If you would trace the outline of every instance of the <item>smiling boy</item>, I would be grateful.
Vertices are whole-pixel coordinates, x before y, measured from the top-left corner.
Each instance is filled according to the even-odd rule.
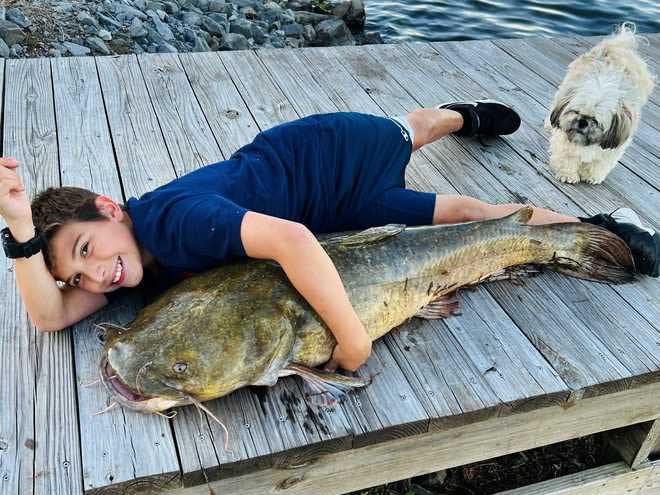
[[[403,117],[389,118],[353,113],[315,115],[266,130],[227,160],[201,168],[122,205],[105,196],[77,188],[51,188],[37,195],[31,206],[16,170],[17,160],[2,158],[0,169],[0,213],[9,225],[3,236],[5,253],[16,260],[16,277],[23,301],[36,327],[44,331],[59,330],[77,322],[106,305],[120,288],[145,287],[160,291],[182,278],[244,256],[278,261],[291,282],[330,328],[338,343],[326,369],[357,369],[371,353],[371,342],[350,303],[334,265],[313,234],[365,228],[388,223],[401,223],[409,225],[452,223],[498,218],[519,209],[519,204],[491,205],[473,198],[412,191],[405,188],[405,168],[413,151],[450,133],[462,136],[495,136],[515,132],[521,121],[513,109],[496,102],[461,102],[415,111]],[[631,246],[639,272],[658,276],[659,236],[642,228],[635,214],[629,211],[626,218],[603,215],[582,220],[599,223],[620,235]],[[579,219],[536,207],[530,223],[575,222]],[[66,288],[59,289],[56,281],[66,282]]]

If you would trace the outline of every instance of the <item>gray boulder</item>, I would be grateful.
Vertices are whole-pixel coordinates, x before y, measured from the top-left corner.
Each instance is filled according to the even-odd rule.
[[[230,23],[230,33],[236,33],[241,34],[247,38],[252,37],[253,23],[246,19],[240,19],[240,18]]]
[[[177,48],[170,44],[166,42],[164,42],[159,45],[158,44],[157,52],[160,53],[176,53],[178,52]]]
[[[210,0],[208,4],[208,12],[211,12],[226,13],[226,8],[227,4],[225,0]]]
[[[105,55],[109,55],[112,53],[111,51],[104,42],[104,41],[97,37],[93,36],[86,39],[86,43],[88,47],[89,47],[96,52]]]
[[[295,22],[302,24],[309,24],[316,25],[321,22],[327,20],[333,19],[333,16],[324,14],[320,14],[312,12],[303,11],[295,12]]]
[[[82,56],[89,55],[91,52],[90,48],[74,43],[65,41],[62,44],[69,53],[74,56]]]
[[[129,28],[129,36],[132,38],[140,38],[146,36],[148,33],[144,26],[142,21],[137,17],[133,19]]]
[[[0,57],[3,58],[9,58],[10,54],[10,49],[8,45],[6,44],[4,40],[0,39]]]
[[[17,25],[22,28],[26,28],[32,25],[31,21],[26,17],[20,9],[16,8],[12,8],[7,10],[5,15],[5,19],[15,23]]]
[[[104,41],[111,41],[112,39],[112,34],[108,31],[104,29],[100,29],[96,35]]]
[[[182,21],[187,25],[191,27],[195,27],[200,25],[203,16],[195,12],[189,11],[185,11],[182,16]]]
[[[201,27],[209,33],[213,35],[217,35],[218,36],[222,35],[226,33],[226,28],[222,25],[207,16],[202,16],[201,21]]]
[[[302,25],[295,23],[283,25],[282,30],[287,37],[301,37],[304,33],[304,29]]]
[[[220,45],[220,49],[225,50],[242,50],[249,49],[249,43],[246,37],[240,34],[236,33],[228,33],[223,36]]]
[[[25,34],[21,28],[13,22],[5,20],[0,20],[0,38],[4,40],[9,46],[19,43],[23,42],[25,38]]]
[[[88,26],[92,26],[98,29],[99,25],[99,24],[97,20],[88,13],[86,12],[80,12],[77,16],[77,20],[83,25]]]
[[[350,30],[343,20],[335,18],[320,22],[315,28],[316,32],[316,44],[331,46],[340,45],[351,45],[355,44],[353,37]]]
[[[196,36],[194,42],[194,44],[192,50],[194,52],[206,52],[211,50],[208,44],[205,39],[201,36]]]
[[[121,28],[122,24],[116,20],[111,17],[99,13],[97,14],[96,15],[97,19],[103,24],[107,26],[111,26],[117,28]]]

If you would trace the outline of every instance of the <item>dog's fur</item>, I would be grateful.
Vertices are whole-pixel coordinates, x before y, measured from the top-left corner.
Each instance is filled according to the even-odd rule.
[[[653,88],[654,80],[645,63],[636,50],[637,41],[634,25],[623,24],[616,34],[607,38],[571,63],[555,97],[550,116],[546,121],[546,128],[551,129],[550,148],[550,167],[560,181],[574,183],[581,181],[597,184],[603,181],[624,153],[638,124],[642,107],[646,102]]]

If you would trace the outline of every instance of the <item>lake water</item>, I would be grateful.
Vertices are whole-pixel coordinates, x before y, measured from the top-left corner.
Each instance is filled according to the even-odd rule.
[[[587,36],[611,33],[616,25],[624,21],[636,22],[638,31],[643,33],[660,32],[660,0],[563,1],[553,0],[544,1],[466,0],[445,1],[433,0],[364,0],[366,11],[366,31],[379,31],[385,43],[412,41],[439,41],[477,39],[566,36],[577,35]]]

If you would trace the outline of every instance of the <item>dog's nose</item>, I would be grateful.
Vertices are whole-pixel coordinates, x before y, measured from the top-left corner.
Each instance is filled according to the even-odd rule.
[[[583,129],[587,127],[588,123],[586,119],[582,118],[578,120],[578,127],[579,129]]]

